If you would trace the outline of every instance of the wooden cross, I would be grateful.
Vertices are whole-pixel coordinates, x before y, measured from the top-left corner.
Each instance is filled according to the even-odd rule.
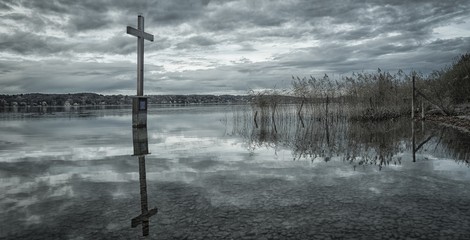
[[[141,155],[139,158],[139,176],[140,184],[141,206],[141,214],[131,220],[131,227],[134,228],[141,224],[142,224],[143,237],[149,235],[149,218],[158,212],[158,208],[148,209],[146,179],[145,160],[145,156]],[[144,76],[143,72],[144,64],[144,39],[153,42],[154,36],[144,31],[144,17],[138,14],[138,28],[136,29],[127,25],[127,33],[137,37],[137,96],[143,96],[143,82]],[[136,101],[139,105],[133,103],[133,124],[135,123],[134,118],[140,122],[140,118],[144,119],[142,124],[146,125],[146,100],[142,108],[140,98],[137,98]],[[139,134],[136,135],[133,130],[134,142],[136,136],[139,137]],[[147,129],[145,127],[145,140],[147,141],[146,137],[147,133],[146,134]],[[148,150],[145,146],[145,154],[148,154]],[[138,150],[139,154],[142,150]],[[135,152],[135,145],[134,148],[134,153]]]
[[[153,42],[154,38],[154,36],[148,33],[144,32],[144,17],[140,15],[138,15],[138,28],[136,29],[132,27],[128,26],[127,27],[127,34],[129,34],[137,37],[137,92],[137,96],[143,96],[143,81],[144,75],[143,77],[144,53],[144,39],[148,40]]]

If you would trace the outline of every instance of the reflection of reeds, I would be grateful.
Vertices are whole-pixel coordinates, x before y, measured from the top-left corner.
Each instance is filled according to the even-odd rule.
[[[294,159],[322,159],[326,161],[336,157],[357,165],[374,164],[380,167],[392,163],[401,164],[401,156],[404,151],[415,153],[417,145],[420,152],[427,149],[425,145],[431,144],[434,137],[430,135],[426,135],[424,129],[420,131],[410,130],[409,120],[400,118],[402,116],[409,116],[410,81],[411,75],[407,75],[400,71],[395,74],[383,72],[379,69],[377,73],[359,73],[345,78],[340,82],[331,79],[326,75],[322,78],[294,78],[292,83],[293,87],[290,92],[274,90],[269,90],[258,92],[252,92],[251,111],[245,111],[247,116],[243,120],[252,119],[244,123],[242,128],[237,128],[236,132],[244,136],[247,140],[251,149],[263,146],[290,148],[294,155]],[[468,159],[467,149],[455,159]],[[235,123],[241,119],[234,119]],[[423,78],[418,74],[418,79]]]
[[[305,104],[302,111],[316,114],[305,114],[299,119],[298,107],[294,104],[279,104],[274,113],[269,107],[241,106],[233,112],[233,133],[241,136],[247,140],[248,148],[252,150],[262,147],[281,148],[292,150],[294,160],[300,159],[321,160],[328,161],[334,158],[356,165],[378,165],[381,169],[384,165],[395,164],[401,164],[401,154],[412,149],[410,142],[411,131],[408,119],[399,118],[394,120],[365,122],[361,121],[354,121],[347,117],[348,105],[335,103],[329,105],[327,110],[324,102],[316,104]],[[426,141],[425,145],[429,145],[433,142],[428,140],[429,136],[423,129],[416,132],[418,143]],[[459,155],[468,157],[468,146],[466,152]],[[255,114],[257,121],[253,121]]]

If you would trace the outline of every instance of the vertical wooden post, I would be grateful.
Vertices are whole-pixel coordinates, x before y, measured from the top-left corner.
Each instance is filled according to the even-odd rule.
[[[412,156],[413,162],[416,162],[416,154],[415,147],[416,149],[415,130],[415,120],[414,122],[415,114],[415,95],[416,97],[415,90],[415,76],[413,73],[412,80],[412,104],[411,109],[412,111],[411,115],[412,129]]]
[[[425,118],[424,102],[422,99],[421,104],[421,120],[424,120]]]
[[[412,104],[411,111],[412,109],[411,117],[413,121],[415,116],[415,114],[414,116],[415,112],[415,95],[416,97],[415,90],[415,75],[413,75],[412,78]]]
[[[415,122],[416,121],[412,120],[412,156],[413,162],[416,162],[416,145],[415,128]]]
[[[138,37],[138,41],[137,58],[137,96],[143,96],[144,83],[143,78],[144,80],[144,70],[143,72],[144,64],[144,38],[142,37]],[[144,32],[144,20],[143,16],[139,15],[138,18],[138,30]]]
[[[328,116],[328,112],[329,98],[327,94],[326,101],[326,108],[325,125],[326,135],[327,145],[330,146],[330,137],[329,133]]]
[[[424,118],[421,122],[421,132],[424,132],[425,126]]]

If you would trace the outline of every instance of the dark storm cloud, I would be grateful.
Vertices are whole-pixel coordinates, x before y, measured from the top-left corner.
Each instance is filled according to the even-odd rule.
[[[69,21],[70,29],[71,32],[74,33],[73,32],[96,29],[103,29],[108,26],[109,26],[112,21],[111,22],[109,18],[104,12],[104,14],[97,11],[82,11],[82,13],[78,15],[73,15]]]
[[[434,51],[450,51],[454,52],[459,51],[462,49],[469,49],[470,51],[470,37],[465,38],[446,39],[446,40],[439,39],[430,43],[425,47],[427,48]]]
[[[11,34],[0,34],[0,51],[5,52],[11,52],[20,54],[24,55],[37,54],[51,54],[61,52],[69,48],[68,44],[64,44],[59,38],[54,37],[50,37],[40,36],[36,34],[28,32],[16,31]]]
[[[460,54],[466,49],[470,49],[470,38],[457,38],[459,39],[437,40],[429,44],[411,44],[401,46],[383,42],[378,42],[371,44],[351,46],[346,46],[335,44],[306,49],[302,51],[278,56],[276,62],[279,68],[284,67],[291,69],[297,69],[297,72],[305,72],[304,69],[319,69],[328,74],[346,74],[355,71],[373,71],[374,69],[381,68],[385,70],[396,71],[400,69],[408,71],[415,70],[419,70],[425,72],[430,72],[444,66],[450,63],[451,59]]]
[[[28,61],[23,61],[19,67],[18,62],[0,62],[0,67],[10,69],[11,71],[0,74],[0,79],[9,79],[9,81],[0,81],[0,88],[8,92],[8,89],[13,89],[20,92],[43,92],[47,93],[68,92],[97,92],[110,93],[121,90],[134,88],[135,80],[135,66],[125,62],[103,63],[97,64],[92,62],[88,63],[72,63],[52,61],[44,61],[40,62]],[[158,66],[146,65],[148,71],[162,70]]]
[[[79,42],[71,45],[68,51],[78,53],[89,53],[96,54],[97,56],[108,53],[109,54],[125,55],[130,54],[136,54],[136,38],[129,36],[125,36],[121,33],[119,33],[107,39],[102,41],[98,41],[92,44],[88,43],[83,43]],[[171,46],[167,38],[163,38],[156,36],[155,40],[159,44],[149,44],[145,45],[145,52],[156,51],[168,48]]]
[[[26,8],[45,13],[54,13],[58,15],[69,15],[72,17],[69,23],[71,28],[79,30],[95,29],[99,29],[113,21],[102,17],[108,13],[117,11],[126,13],[126,15],[134,15],[141,13],[145,15],[149,21],[165,25],[170,24],[177,24],[198,17],[205,13],[204,9],[210,1],[205,0],[197,1],[175,0],[170,1],[162,0],[140,0],[136,1],[118,0],[104,0],[100,1],[88,0],[83,0],[79,1],[73,0],[61,0],[33,1],[23,0],[18,3]]]
[[[356,40],[374,37],[380,34],[396,31],[407,37],[413,37],[417,39],[427,38],[433,28],[459,16],[465,16],[470,4],[464,1],[450,2],[434,1],[399,1],[382,3],[374,1],[367,2],[363,1],[334,2],[328,1],[296,1],[292,4],[273,4],[269,6],[259,6],[258,10],[255,3],[254,9],[247,8],[243,9],[223,9],[203,19],[202,26],[206,29],[212,31],[233,31],[237,29],[256,26],[263,28],[259,38],[263,35],[273,36],[290,37],[307,33],[319,39]],[[282,26],[286,23],[292,23],[292,29],[288,29],[286,34],[285,29],[270,29],[265,26]],[[312,27],[299,31],[295,26],[307,23]],[[341,24],[349,24],[354,26],[350,29],[334,29]],[[277,19],[268,25],[266,19]]]
[[[189,38],[184,41],[177,44],[176,47],[180,49],[184,49],[198,47],[205,47],[210,46],[216,44],[216,42],[206,37],[202,36],[195,36]]]
[[[10,19],[16,21],[23,21],[28,19],[28,18],[25,14],[13,13],[8,13],[10,14],[6,14],[1,17],[5,19]]]
[[[251,44],[247,43],[243,43],[242,45],[241,43],[241,49],[240,47],[239,51],[248,51],[246,52],[256,51],[256,50]]]
[[[148,5],[150,9],[146,15],[150,17],[150,20],[156,23],[165,25],[168,24],[177,24],[194,19],[202,16],[205,12],[205,8],[210,1],[193,1],[179,0],[167,1],[161,0],[163,1],[149,1]]]
[[[5,10],[11,10],[11,8],[8,4],[0,2],[0,9]]]
[[[135,66],[129,62],[135,61],[136,39],[125,34],[125,25],[136,26],[136,15],[140,13],[145,16],[145,29],[155,35],[155,43],[146,43],[146,87],[156,93],[244,92],[248,89],[267,88],[289,84],[291,75],[347,74],[353,71],[372,71],[378,68],[431,71],[442,67],[458,55],[470,49],[468,34],[461,37],[447,37],[445,30],[436,38],[436,28],[467,21],[470,4],[467,0],[446,1],[438,0],[387,0],[369,1],[355,0],[339,1],[323,0],[261,1],[237,0],[230,1],[216,0],[212,1],[160,0],[137,1],[117,0],[42,0],[5,0],[0,3],[0,53],[8,53],[9,59],[0,57],[0,86],[3,91],[15,92],[40,91],[104,91],[109,92],[134,88]],[[40,62],[46,55],[56,60]],[[27,59],[12,62],[10,58]]]
[[[21,1],[18,1],[19,4],[29,9],[32,9],[45,12],[45,13],[49,13],[51,12],[60,14],[66,12],[70,9],[70,6],[65,5],[60,2],[62,1],[57,1],[53,0],[49,1],[30,1],[25,0]]]
[[[214,11],[212,13],[210,16],[204,16],[200,22],[200,26],[205,29],[211,31],[232,31],[236,29],[247,27],[263,27],[280,26],[284,22],[286,22],[286,19],[280,18],[271,12],[268,11],[272,9],[266,9],[265,8],[266,12],[256,7],[256,3],[254,0],[253,7],[245,6],[242,8],[228,8],[220,7]]]
[[[52,1],[21,1],[24,6],[44,13],[53,12],[63,16],[71,16],[66,23],[66,27],[71,33],[84,30],[103,29],[117,23],[115,19],[111,18],[109,13],[117,10],[129,13],[134,12],[146,12],[147,25],[176,25],[182,23],[187,23],[195,27],[217,32],[224,31],[223,35],[230,34],[238,38],[245,38],[252,42],[253,38],[274,37],[293,38],[310,34],[320,40],[324,39],[340,41],[365,39],[374,37],[383,33],[397,31],[407,38],[424,39],[431,33],[433,28],[445,21],[465,14],[468,9],[468,4],[464,1],[457,1],[445,3],[429,1],[391,1],[381,2],[373,1],[369,2],[359,1],[338,2],[324,1],[295,1],[290,4],[285,4],[281,1],[277,2],[256,1],[244,3],[219,1],[214,2],[206,1],[138,1],[134,4],[124,1]],[[236,29],[259,28],[260,35],[255,31],[254,35],[238,33]],[[311,28],[300,31],[294,26],[300,23],[310,23]],[[338,24],[349,24],[358,25],[350,29],[333,29]],[[282,24],[292,23],[290,29]],[[179,47],[184,48],[185,43],[180,43]],[[213,44],[202,45],[195,42],[199,46],[205,46]]]
[[[65,32],[72,37],[83,31],[92,30],[105,30],[117,25],[125,25],[112,14],[126,12],[126,15],[132,16],[131,25],[134,26],[135,16],[138,13],[146,13],[146,25],[165,25],[182,23],[192,18],[199,16],[205,12],[202,10],[208,3],[208,1],[141,1],[134,2],[124,1],[85,1],[51,0],[49,1],[18,1],[16,4],[25,8],[31,10],[32,14],[9,13],[2,16],[5,19],[10,19],[20,24],[24,24],[28,29],[21,29],[20,32],[37,32],[46,29],[57,29]],[[3,48],[22,53],[37,52],[43,53],[49,51],[55,53],[64,50],[59,45],[57,49],[49,46],[54,46],[54,41],[50,42],[43,37],[37,38],[37,41],[31,40],[25,40],[21,43],[14,43],[9,40],[15,38],[18,33],[10,34],[7,36],[2,36]],[[114,47],[105,47],[108,49],[118,49],[118,53],[128,53],[127,47],[122,50],[123,42],[115,39],[107,39],[108,44],[115,44]],[[199,39],[195,38],[197,45],[204,46],[210,45],[210,40],[203,41],[202,37]],[[158,50],[169,47],[168,42],[164,44],[159,43],[156,49],[153,45],[150,49]],[[55,22],[51,21],[49,17],[55,17],[60,19]],[[61,45],[65,45],[66,40],[65,38]],[[84,42],[83,45],[89,44],[93,45],[89,42]],[[79,46],[79,51],[82,52],[83,48]],[[119,36],[124,36],[121,31]],[[11,3],[5,6],[14,5]],[[166,39],[164,36],[159,39]]]

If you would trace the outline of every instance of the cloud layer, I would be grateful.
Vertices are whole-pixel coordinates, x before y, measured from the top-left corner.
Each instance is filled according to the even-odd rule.
[[[176,0],[172,1],[158,0],[141,1],[43,0],[32,1],[22,0],[3,0],[0,6],[0,93],[53,92],[88,92],[133,94],[135,90],[136,66],[136,38],[125,33],[125,25],[136,26],[137,14],[144,14],[146,31],[155,35],[155,42],[145,42],[145,94],[246,93],[248,89],[279,88],[288,86],[292,75],[304,76],[330,74],[336,77],[356,71],[373,71],[378,68],[394,71],[398,69],[428,72],[442,68],[460,54],[467,52],[470,48],[470,4],[467,0],[447,1],[408,1],[404,0],[382,1],[351,0],[347,1],[305,0],[276,1],[210,0],[192,1]]]

